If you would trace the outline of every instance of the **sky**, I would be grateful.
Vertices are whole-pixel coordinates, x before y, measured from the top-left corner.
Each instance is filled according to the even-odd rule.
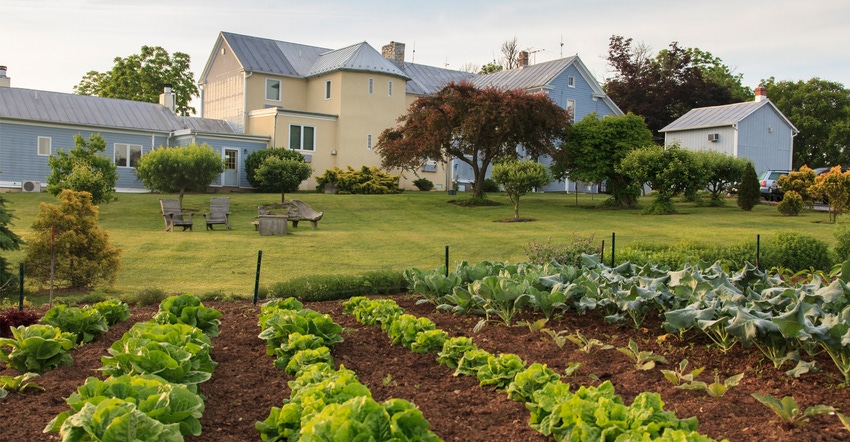
[[[139,53],[142,45],[161,46],[169,52],[189,53],[195,78],[201,74],[220,31],[336,49],[365,41],[377,50],[391,41],[406,43],[406,61],[455,69],[471,64],[480,66],[499,58],[502,43],[516,36],[519,49],[529,50],[531,64],[577,54],[600,83],[612,75],[605,59],[611,35],[620,35],[648,47],[653,55],[676,41],[682,48],[698,48],[719,58],[737,74],[743,74],[743,85],[755,88],[762,79],[773,77],[778,81],[804,81],[816,77],[850,86],[850,0],[811,0],[807,2],[779,0],[721,0],[707,1],[635,0],[555,1],[541,0],[507,1],[430,0],[426,1],[332,0],[293,1],[285,0],[0,0],[0,65],[6,66],[12,87],[71,93],[88,71],[110,71],[114,58]]]

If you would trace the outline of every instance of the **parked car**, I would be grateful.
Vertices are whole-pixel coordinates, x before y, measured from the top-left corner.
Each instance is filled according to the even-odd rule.
[[[789,173],[791,171],[783,170],[767,170],[759,176],[761,197],[768,201],[781,201],[783,192],[781,190],[775,183],[777,179],[781,176]]]
[[[784,192],[776,181],[780,176],[789,172],[777,171],[767,171],[769,172],[778,172],[775,178],[769,181],[760,177],[760,183],[763,197],[769,201],[781,201],[783,197]],[[833,167],[822,167],[813,169],[812,169],[816,177],[829,172]],[[841,169],[842,173],[847,172],[850,168],[842,166]],[[768,187],[766,197],[764,188],[766,184]],[[766,172],[761,175],[767,177],[767,172]],[[826,198],[824,198],[824,203],[826,203]]]

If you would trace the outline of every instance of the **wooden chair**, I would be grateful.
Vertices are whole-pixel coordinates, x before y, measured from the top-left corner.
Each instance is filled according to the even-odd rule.
[[[218,197],[216,198],[211,198],[210,205],[210,209],[209,213],[204,213],[203,216],[205,217],[206,229],[213,230],[213,224],[223,224],[226,226],[226,230],[230,230],[229,219],[230,212],[229,209],[229,197]]]
[[[183,227],[184,232],[187,228],[191,231],[193,226],[192,213],[188,213],[185,219],[181,209],[179,200],[175,199],[160,199],[161,208],[165,223],[165,231],[173,231],[174,227],[177,226]]]
[[[323,218],[323,212],[317,212],[305,203],[299,200],[290,200],[291,205],[288,213],[289,219],[296,228],[299,221],[303,220],[308,221],[311,223],[313,229],[317,229],[317,223]]]

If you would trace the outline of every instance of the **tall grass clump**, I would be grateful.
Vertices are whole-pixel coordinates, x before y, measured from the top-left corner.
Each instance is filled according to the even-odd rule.
[[[696,264],[702,261],[710,263],[719,262],[723,266],[729,269],[740,269],[748,262],[752,263],[756,262],[756,244],[751,241],[740,241],[727,246],[720,246],[693,240],[683,240],[673,243],[641,242],[633,244],[615,252],[615,259],[617,263],[629,262],[641,265],[648,263],[666,266],[672,269],[681,268],[685,263]]]
[[[581,266],[581,254],[598,254],[602,252],[601,244],[594,244],[594,235],[584,236],[574,233],[572,242],[560,243],[553,243],[550,236],[545,244],[535,241],[529,242],[525,248],[525,252],[529,262],[540,265],[554,261],[566,265]]]
[[[760,264],[761,268],[786,268],[795,271],[810,269],[828,271],[832,265],[828,244],[809,235],[788,230],[778,232],[768,240],[764,246]]]

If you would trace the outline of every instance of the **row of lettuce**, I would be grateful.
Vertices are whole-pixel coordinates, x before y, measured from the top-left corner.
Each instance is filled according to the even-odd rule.
[[[426,297],[421,302],[430,302],[442,311],[480,315],[479,328],[490,321],[500,321],[510,325],[520,311],[529,307],[550,318],[554,313],[572,309],[581,314],[592,310],[601,311],[607,321],[640,327],[649,314],[660,315],[665,331],[684,337],[693,332],[706,334],[724,354],[736,345],[755,346],[778,368],[789,362],[798,364],[787,373],[796,377],[814,367],[814,355],[825,350],[843,377],[843,383],[850,386],[850,289],[841,274],[850,274],[850,270],[843,271],[834,278],[813,274],[793,284],[764,272],[749,264],[739,271],[728,272],[718,264],[685,265],[675,270],[649,263],[642,266],[626,263],[611,268],[602,264],[598,255],[584,255],[580,267],[553,263],[541,265],[480,262],[476,264],[460,263],[454,272],[447,272],[445,267],[428,271],[409,269],[404,274],[411,290]]]
[[[255,424],[263,441],[322,441],[329,440],[414,441],[440,441],[441,439],[428,429],[428,422],[414,405],[406,400],[393,398],[380,403],[374,400],[368,387],[360,383],[355,373],[341,365],[335,370],[330,348],[341,340],[342,327],[329,316],[304,307],[295,297],[272,301],[262,306],[258,322],[262,330],[259,337],[267,342],[267,354],[275,357],[274,365],[296,378],[288,383],[292,394],[282,407],[273,407],[267,419]]]
[[[45,427],[44,432],[58,432],[61,441],[92,440],[104,441],[135,440],[183,441],[185,435],[198,435],[202,432],[199,421],[204,409],[204,397],[198,393],[198,384],[210,379],[217,364],[211,359],[211,337],[217,336],[221,313],[206,307],[193,295],[180,295],[163,300],[151,321],[137,323],[107,350],[109,355],[101,358],[103,366],[99,369],[108,377],[102,380],[92,376],[65,400],[71,409],[58,415]],[[0,340],[0,358],[10,367],[30,375],[73,363],[69,350],[97,338],[113,324],[130,318],[129,306],[116,300],[111,300],[83,308],[59,305],[49,310],[38,324],[12,328],[13,338]]]
[[[461,336],[450,338],[446,332],[438,329],[430,319],[407,314],[391,299],[370,300],[364,297],[354,297],[344,303],[344,312],[354,315],[361,324],[373,326],[380,325],[395,345],[400,344],[411,351],[420,353],[435,352],[437,362],[455,370],[455,375],[475,376],[482,387],[489,386],[506,393],[510,399],[524,403],[530,412],[529,426],[546,436],[552,436],[557,441],[616,440],[691,441],[708,442],[712,439],[697,432],[697,418],[678,419],[674,413],[663,410],[664,404],[658,393],[645,392],[638,395],[631,405],[625,405],[621,397],[617,396],[609,380],[598,386],[581,386],[574,392],[570,392],[570,384],[562,382],[560,375],[544,364],[536,363],[529,365],[515,354],[492,354],[477,347],[469,337]]]

